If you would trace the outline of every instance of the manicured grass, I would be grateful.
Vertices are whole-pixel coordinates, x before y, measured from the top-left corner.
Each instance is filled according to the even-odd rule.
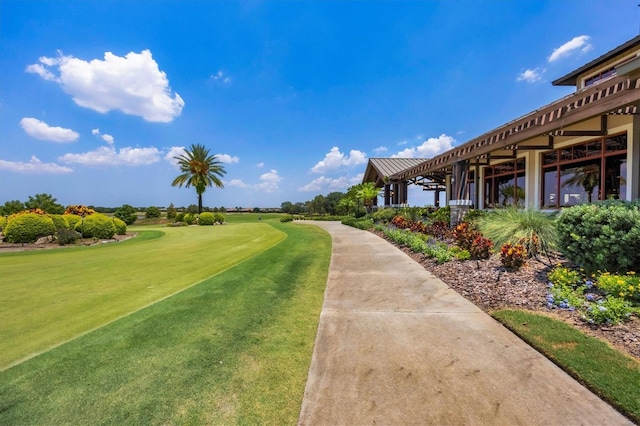
[[[602,341],[586,335],[565,323],[546,316],[519,310],[502,310],[493,312],[493,316],[518,335],[553,361],[575,378],[636,422],[640,422],[640,363],[612,348]]]
[[[329,235],[317,227],[273,223],[289,237],[269,249],[226,271],[159,302],[0,373],[0,424],[296,424],[313,347],[327,277],[331,244]]]
[[[287,235],[265,223],[241,225],[169,228],[165,227],[129,228],[140,235],[127,241],[90,247],[75,247],[50,250],[0,254],[0,369],[61,343],[175,293],[255,255],[282,241]]]

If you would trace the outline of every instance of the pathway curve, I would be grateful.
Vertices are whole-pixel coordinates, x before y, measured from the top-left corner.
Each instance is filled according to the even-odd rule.
[[[430,425],[623,425],[632,423],[470,302],[458,294],[394,246],[373,234],[342,225],[338,222],[313,222],[331,233],[333,241],[332,256],[322,312],[299,420],[299,425]]]

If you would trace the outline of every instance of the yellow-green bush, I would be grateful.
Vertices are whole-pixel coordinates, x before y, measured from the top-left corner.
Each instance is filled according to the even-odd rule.
[[[47,215],[51,218],[54,224],[56,230],[61,229],[69,229],[69,225],[64,215],[54,214]]]
[[[127,228],[127,224],[122,220],[114,217],[113,220],[114,225],[116,230],[116,234],[119,235],[125,235],[126,233]]]
[[[13,243],[29,243],[34,242],[39,238],[44,236],[53,235],[56,231],[53,220],[49,216],[32,213],[26,213],[14,216],[9,220],[4,230],[4,234],[7,241]]]
[[[204,226],[208,226],[216,224],[215,223],[215,218],[213,213],[209,212],[204,212],[200,214],[198,221],[198,225]]]
[[[81,233],[84,238],[89,238],[108,239],[112,238],[116,231],[116,227],[113,220],[105,215],[98,213],[85,217],[84,220],[75,225],[75,230]]]

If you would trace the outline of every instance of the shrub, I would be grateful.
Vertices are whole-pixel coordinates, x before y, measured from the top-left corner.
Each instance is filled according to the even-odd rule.
[[[74,214],[65,214],[64,216],[66,221],[68,225],[68,229],[74,230],[77,223],[81,222],[82,221],[82,217]]]
[[[51,215],[48,215],[52,220],[54,224],[56,230],[63,229],[69,229],[69,225],[64,215],[53,214],[49,214]]]
[[[86,217],[85,216],[84,220],[76,224],[75,230],[81,233],[84,238],[108,239],[112,238],[116,231],[116,228],[112,219],[102,214],[97,213]]]
[[[474,229],[470,223],[466,222],[461,222],[463,223],[458,224],[453,231],[453,237],[458,247],[462,249],[470,251],[474,241],[481,234]]]
[[[224,214],[220,212],[218,212],[214,214],[214,220],[216,223],[223,224],[225,219],[224,218]]]
[[[62,228],[58,228],[56,232],[56,236],[58,244],[61,245],[74,244],[80,238],[80,234],[78,232],[68,229]]]
[[[113,223],[115,227],[115,231],[117,235],[126,235],[127,226],[125,222],[120,219],[114,217],[113,219]]]
[[[395,209],[391,208],[384,208],[378,210],[372,214],[372,218],[375,222],[389,223],[396,215]]]
[[[70,214],[81,216],[85,216],[85,217],[93,214],[97,212],[94,210],[83,205],[71,205],[66,208],[66,209],[64,213],[66,215],[72,215]]]
[[[30,213],[16,215],[9,219],[4,234],[7,241],[13,243],[29,243],[34,242],[39,238],[45,236],[53,235],[56,230],[52,219],[45,215]]]
[[[159,208],[154,206],[151,206],[146,209],[145,214],[145,218],[160,218],[161,216],[161,212]]]
[[[128,225],[132,225],[137,219],[136,211],[132,206],[125,204],[114,212],[114,216],[124,221]]]
[[[288,216],[283,216],[280,218],[280,222],[289,222],[293,221],[293,216],[287,215]]]
[[[346,217],[346,218],[342,220],[342,224],[354,227],[358,229],[365,230],[369,229],[373,227],[373,221],[370,219],[359,219],[352,217]]]
[[[566,209],[558,216],[557,225],[559,237],[559,246],[567,259],[578,264],[589,273],[600,270],[623,274],[627,272],[640,270],[640,208],[637,204],[619,201],[579,205]]]
[[[457,246],[453,246],[450,250],[454,257],[460,260],[464,261],[469,260],[471,259],[471,255],[468,250],[461,249],[461,248]]]
[[[190,213],[186,213],[183,218],[183,221],[189,225],[191,225],[196,221],[196,217],[195,214]]]
[[[0,231],[3,231],[6,225],[7,220],[4,216],[0,216]]]
[[[185,214],[181,212],[177,213],[176,212],[175,218],[175,222],[184,222],[184,218]]]
[[[450,223],[450,208],[451,207],[447,206],[445,207],[439,208],[430,214],[429,217],[434,221],[444,222],[445,223],[446,223],[448,227]]]
[[[513,244],[507,243],[501,246],[501,261],[504,267],[509,269],[516,270],[521,268],[524,264],[526,256],[526,250],[522,244]]]
[[[557,236],[554,217],[547,213],[533,209],[520,209],[513,207],[507,207],[489,212],[476,220],[476,226],[483,235],[499,246],[506,244],[522,244],[529,257],[537,257],[541,251],[546,253],[556,246]]]
[[[478,235],[473,241],[470,249],[469,250],[472,258],[477,259],[488,259],[491,255],[491,251],[493,247],[493,242],[486,238],[480,235]]]
[[[198,221],[198,225],[205,226],[211,226],[215,224],[215,218],[214,213],[208,212],[204,212],[200,214]]]

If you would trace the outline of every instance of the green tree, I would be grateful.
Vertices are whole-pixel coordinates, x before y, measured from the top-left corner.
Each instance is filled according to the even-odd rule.
[[[224,188],[221,178],[226,172],[225,168],[215,155],[210,155],[209,150],[204,145],[196,144],[192,144],[190,148],[185,150],[184,154],[174,157],[177,161],[180,168],[181,174],[176,177],[171,185],[181,187],[184,185],[188,188],[192,186],[194,187],[198,196],[198,213],[202,212],[202,195],[205,191],[206,187],[210,187],[214,185],[219,188]]]
[[[331,215],[335,215],[338,214],[339,207],[338,206],[340,201],[344,196],[345,194],[341,192],[330,192],[325,198],[324,208],[327,213]]]
[[[114,216],[119,219],[123,221],[128,225],[132,225],[137,219],[136,211],[131,205],[125,204],[114,212]]]
[[[290,214],[294,214],[294,204],[288,201],[286,201],[281,204],[281,211],[284,213]]]
[[[371,213],[374,203],[379,194],[379,190],[374,183],[370,182],[365,182],[367,183],[360,184],[358,190],[357,188],[356,196],[364,205],[369,213]]]
[[[65,209],[63,205],[57,203],[57,199],[52,197],[52,195],[44,193],[34,195],[29,197],[29,198],[25,203],[25,207],[28,209],[40,209],[47,213],[52,214],[64,214]]]
[[[13,201],[8,201],[4,203],[4,205],[0,207],[0,216],[6,216],[26,210],[25,204],[18,200],[11,200]]]
[[[174,220],[176,216],[177,212],[175,207],[173,203],[170,203],[169,207],[167,209],[167,218],[170,220]]]
[[[325,203],[325,197],[322,195],[316,195],[310,204],[310,210],[311,214],[316,213],[320,215],[325,213],[324,207]]]
[[[160,218],[161,216],[161,212],[159,208],[155,206],[151,206],[146,209],[145,216],[147,218]]]

